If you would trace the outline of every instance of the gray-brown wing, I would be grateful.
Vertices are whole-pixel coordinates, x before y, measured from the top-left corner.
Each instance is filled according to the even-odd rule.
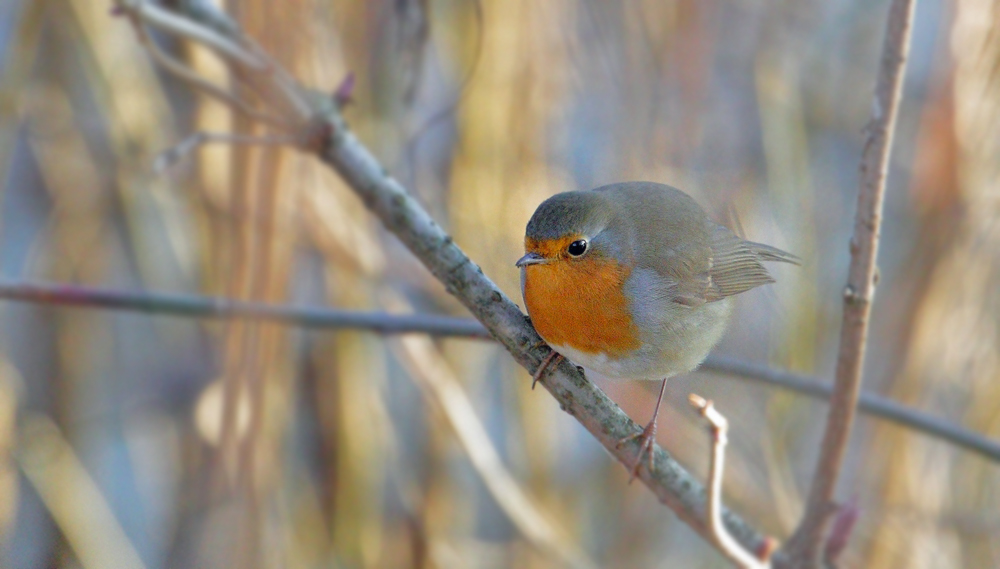
[[[594,190],[616,194],[615,202],[624,205],[621,215],[631,217],[632,227],[653,228],[631,236],[637,263],[640,267],[653,269],[667,284],[663,291],[670,301],[689,306],[696,306],[730,296],[773,281],[761,261],[797,262],[795,257],[776,248],[741,239],[726,228],[711,221],[695,201],[680,190],[659,184],[635,182],[615,184]]]
[[[706,302],[705,292],[710,283],[709,272],[711,265],[711,223],[699,205],[686,194],[672,187],[648,182],[632,182],[616,184],[595,190],[616,195],[614,202],[620,206],[619,221],[627,219],[626,230],[622,230],[622,235],[628,235],[634,260],[639,267],[653,269],[661,278],[664,284],[662,292],[667,300],[695,307]],[[641,231],[635,228],[646,228]]]
[[[798,260],[795,256],[774,247],[741,239],[725,227],[713,223],[711,239],[712,259],[708,274],[708,281],[704,291],[704,301],[714,301],[743,292],[775,281],[763,265],[761,261],[774,261],[798,264]]]

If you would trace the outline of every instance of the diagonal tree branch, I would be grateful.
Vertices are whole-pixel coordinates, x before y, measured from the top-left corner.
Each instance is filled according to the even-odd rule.
[[[281,305],[186,294],[172,294],[146,291],[140,292],[73,285],[0,280],[0,299],[54,305],[98,308],[206,319],[252,319],[315,329],[360,329],[382,334],[424,333],[432,335],[481,339],[493,339],[487,329],[474,319],[427,314],[393,314],[382,312],[366,312],[314,307]],[[992,461],[1000,462],[1000,442],[919,410],[871,393],[859,394],[858,409],[863,412],[927,434],[979,454]],[[830,399],[833,389],[832,385],[812,377],[713,354],[704,362],[699,371],[759,382],[825,401]]]
[[[282,116],[294,115],[292,122],[301,130],[302,149],[314,152],[340,175],[383,223],[489,331],[525,369],[533,370],[550,351],[535,332],[527,318],[464,253],[397,180],[388,175],[387,171],[347,127],[332,97],[319,97],[300,88],[300,93],[290,89],[285,74],[274,65],[262,70],[252,65],[243,65],[242,58],[221,53],[234,76],[247,78],[268,108],[279,109]],[[551,368],[542,382],[566,412],[572,415],[618,460],[626,465],[634,464],[638,448],[635,444],[616,447],[618,441],[640,431],[640,427],[572,365],[565,362]],[[707,539],[710,534],[704,515],[705,490],[698,481],[662,449],[654,447],[654,471],[641,467],[638,477],[685,522]],[[758,552],[770,547],[768,540],[736,515],[726,511],[723,516],[729,532],[747,551]],[[257,47],[238,30],[226,32],[226,28],[205,21],[212,13],[182,14],[201,19],[199,23],[254,55],[259,55]],[[118,0],[116,10],[141,19],[142,0]],[[304,116],[302,104],[308,105],[311,116]]]
[[[534,370],[550,352],[519,308],[496,287],[416,201],[380,164],[347,127],[336,109],[330,108],[321,120],[329,130],[329,136],[319,150],[319,157],[336,170],[381,220],[458,300],[470,311],[526,370]],[[623,465],[632,465],[636,462],[637,445],[617,446],[617,442],[642,430],[622,410],[573,366],[565,361],[553,368],[541,382],[557,400],[564,411],[572,415]],[[641,467],[638,477],[665,504],[694,529],[707,538],[709,534],[704,515],[704,487],[667,453],[656,446],[654,454],[655,471]],[[724,517],[729,532],[747,549],[753,552],[762,551],[769,547],[767,539],[737,516],[727,511]]]
[[[860,389],[869,319],[876,279],[876,262],[888,165],[910,40],[910,34],[915,0],[893,0],[889,10],[870,123],[866,129],[868,134],[861,161],[861,176],[855,225],[850,244],[851,262],[844,298],[844,309],[834,390],[820,454],[803,519],[785,548],[792,567],[816,567],[830,516],[836,509],[833,498],[851,430]]]

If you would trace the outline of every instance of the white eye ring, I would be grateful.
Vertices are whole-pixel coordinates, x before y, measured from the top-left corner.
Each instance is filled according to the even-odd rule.
[[[573,242],[567,247],[567,253],[573,257],[580,257],[587,251],[589,243],[585,239],[581,239]]]

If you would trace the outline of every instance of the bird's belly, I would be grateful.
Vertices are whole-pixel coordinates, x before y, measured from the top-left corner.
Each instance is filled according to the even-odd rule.
[[[632,354],[623,356],[609,356],[606,352],[589,353],[578,350],[569,345],[549,344],[553,349],[574,363],[608,378],[615,379],[657,379],[656,372],[662,368],[654,364],[641,354],[639,349]],[[666,376],[659,375],[660,380]]]
[[[731,304],[729,298],[695,307],[672,304],[659,306],[655,312],[655,316],[640,323],[639,328],[642,332],[642,342],[640,347],[626,354],[610,355],[604,352],[589,353],[578,350],[569,345],[552,344],[553,348],[575,363],[612,379],[643,380],[659,380],[694,370],[699,366],[723,334]],[[637,311],[637,316],[642,319],[641,311]]]

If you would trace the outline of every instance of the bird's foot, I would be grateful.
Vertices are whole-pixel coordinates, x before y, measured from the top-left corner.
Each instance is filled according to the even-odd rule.
[[[644,455],[648,456],[648,468],[651,473],[654,469],[654,460],[653,445],[655,442],[655,436],[657,428],[657,419],[655,415],[647,426],[640,432],[621,439],[617,444],[615,448],[619,448],[623,445],[635,439],[639,440],[639,450],[636,458],[630,469],[629,485],[637,477],[642,460]]]
[[[548,367],[558,365],[565,357],[554,351],[552,351],[544,358],[536,370],[533,375],[532,391],[542,375]]]

